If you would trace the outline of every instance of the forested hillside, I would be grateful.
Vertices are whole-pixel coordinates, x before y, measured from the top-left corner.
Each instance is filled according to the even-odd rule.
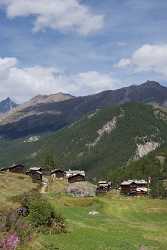
[[[155,150],[158,150],[165,146],[167,139],[167,117],[166,110],[164,109],[143,104],[132,103],[119,106],[102,109],[88,115],[85,115],[82,119],[63,129],[58,132],[35,138],[24,138],[17,140],[1,141],[0,153],[1,155],[1,165],[6,165],[15,161],[25,163],[28,165],[46,165],[48,161],[52,162],[52,167],[73,168],[85,169],[90,177],[98,177],[107,176],[108,178],[113,177],[113,170],[116,177],[118,172],[121,177],[122,167],[129,165],[128,171],[136,167],[129,167],[136,163],[138,159],[142,158],[146,155]],[[154,170],[150,167],[148,169],[147,175]],[[146,162],[146,169],[147,167],[147,160]]]

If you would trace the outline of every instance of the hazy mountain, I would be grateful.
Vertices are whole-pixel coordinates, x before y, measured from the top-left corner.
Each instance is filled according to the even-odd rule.
[[[48,95],[38,95],[34,97],[29,101],[23,104],[19,109],[20,110],[25,109],[23,108],[31,107],[41,104],[55,103],[65,101],[73,98],[75,97],[69,94],[65,94],[60,92],[60,93]]]
[[[5,99],[0,102],[0,113],[5,113],[10,111],[14,108],[17,107],[17,104],[8,97],[8,98]]]
[[[0,120],[0,136],[13,138],[39,133],[55,131],[64,127],[79,119],[84,115],[88,113],[94,112],[96,109],[100,109],[106,107],[118,105],[130,102],[135,102],[152,103],[162,105],[166,105],[167,101],[167,88],[154,81],[148,81],[145,83],[137,86],[133,85],[129,87],[123,88],[116,90],[103,91],[103,92],[93,95],[86,96],[73,98],[72,96],[61,94],[58,99],[56,95],[44,97],[39,96],[34,98],[27,103],[19,106],[19,108],[15,110],[1,119]]]

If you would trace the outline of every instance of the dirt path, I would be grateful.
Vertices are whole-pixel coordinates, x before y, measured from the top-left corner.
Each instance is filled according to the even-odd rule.
[[[48,179],[45,177],[44,177],[42,182],[42,186],[40,192],[41,193],[46,193],[48,188]]]

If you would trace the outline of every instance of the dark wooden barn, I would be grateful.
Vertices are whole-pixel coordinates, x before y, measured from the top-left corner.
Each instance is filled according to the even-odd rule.
[[[102,193],[109,192],[110,191],[112,186],[111,183],[112,182],[104,181],[99,181],[97,185],[96,193],[97,192],[98,193]]]
[[[69,183],[73,183],[83,181],[85,181],[85,176],[81,174],[75,174],[77,175],[73,175],[69,177],[68,176],[68,181]]]
[[[6,168],[2,168],[0,171],[5,172],[19,173],[23,174],[26,173],[26,169],[24,165],[20,164],[16,164],[14,165],[13,165],[9,167]]]
[[[51,171],[51,175],[55,175],[55,178],[64,178],[65,176],[65,171],[61,169],[53,169],[55,170]]]
[[[26,173],[27,175],[31,176],[32,180],[35,182],[42,182],[42,175],[41,168],[35,167],[34,168],[30,168]]]
[[[144,180],[130,180],[122,182],[120,186],[120,190],[121,194],[130,195],[143,195],[147,194],[148,190],[147,186],[147,182]]]

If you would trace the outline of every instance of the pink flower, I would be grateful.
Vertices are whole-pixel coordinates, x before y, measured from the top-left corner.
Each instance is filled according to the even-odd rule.
[[[15,250],[18,245],[20,242],[19,238],[16,233],[12,233],[14,234],[9,234],[2,242],[2,249],[5,250]]]

